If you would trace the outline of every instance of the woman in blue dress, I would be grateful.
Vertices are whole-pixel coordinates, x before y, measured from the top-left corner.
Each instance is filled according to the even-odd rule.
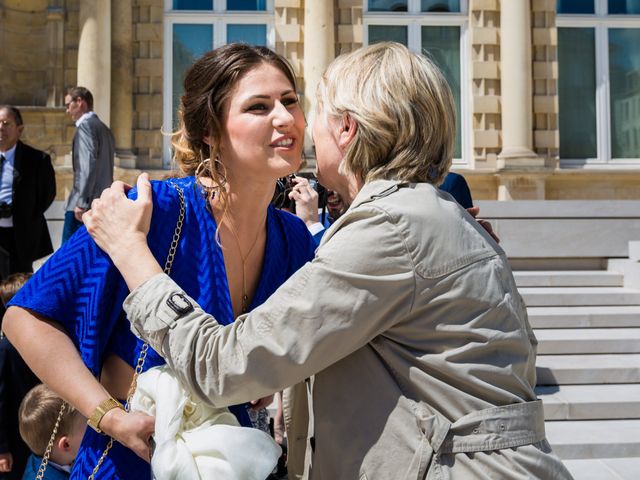
[[[233,44],[212,51],[196,62],[186,74],[180,109],[180,127],[172,139],[176,161],[186,177],[153,183],[153,215],[148,239],[155,257],[164,265],[175,232],[180,210],[179,190],[184,198],[184,219],[170,275],[209,312],[227,323],[265,301],[291,274],[313,257],[314,244],[302,220],[270,206],[276,179],[299,169],[306,121],[297,99],[294,73],[284,59],[266,48]],[[149,436],[153,430],[153,419],[140,413],[125,413],[108,399],[125,400],[142,345],[133,335],[121,307],[129,288],[104,252],[97,247],[83,227],[33,277],[14,298],[3,322],[6,333],[41,380],[94,422],[100,431],[117,439],[94,478],[123,479],[149,478]],[[86,479],[94,469],[108,441],[108,436],[88,427],[70,478]],[[230,408],[243,426],[252,426],[248,411],[264,406],[268,398]],[[164,363],[157,353],[149,349],[143,369]],[[130,435],[132,423],[140,433]]]

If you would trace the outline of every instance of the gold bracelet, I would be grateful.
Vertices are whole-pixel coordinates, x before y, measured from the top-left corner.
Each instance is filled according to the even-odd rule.
[[[115,408],[124,409],[120,402],[111,397],[110,397],[99,404],[95,409],[91,415],[87,420],[87,424],[97,432],[102,434],[104,432],[98,427],[105,414]]]

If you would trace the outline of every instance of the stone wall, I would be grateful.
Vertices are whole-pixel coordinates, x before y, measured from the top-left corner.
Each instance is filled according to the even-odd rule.
[[[133,91],[134,101],[133,124],[133,138],[134,152],[137,156],[137,167],[143,169],[161,169],[163,164],[162,155],[162,146],[163,142],[161,132],[163,115],[163,0],[134,0],[133,5],[134,51],[134,66]],[[171,126],[166,126],[165,130],[170,130]]]
[[[471,53],[472,91],[473,99],[472,108],[473,116],[472,137],[474,169],[479,170],[496,168],[496,158],[501,148],[500,64],[500,20],[499,5],[497,0],[471,0],[469,18],[471,34]]]
[[[276,52],[288,59],[292,66],[296,75],[296,80],[299,92],[302,92],[303,80],[303,39],[304,11],[303,5],[301,0],[275,0],[275,20],[276,42]]]
[[[540,156],[545,157],[548,166],[556,167],[558,163],[559,149],[558,114],[558,100],[557,89],[558,75],[557,52],[557,30],[555,26],[555,0],[532,0],[532,41],[533,79],[534,151]]]
[[[363,8],[362,9],[363,2],[359,0],[338,0],[337,4],[336,25],[336,33],[337,37],[336,50],[336,55],[344,53],[348,53],[362,46],[363,42],[363,24],[362,20]]]

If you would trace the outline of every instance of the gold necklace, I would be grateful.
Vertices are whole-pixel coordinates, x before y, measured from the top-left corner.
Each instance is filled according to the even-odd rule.
[[[241,258],[242,268],[242,286],[241,309],[241,314],[247,313],[249,308],[247,291],[246,286],[246,262],[258,241],[258,240],[263,229],[259,228],[255,238],[251,246],[245,255],[242,254],[239,238],[235,229],[230,220],[227,225],[235,239],[239,254]],[[261,223],[262,225],[266,219],[266,213]]]

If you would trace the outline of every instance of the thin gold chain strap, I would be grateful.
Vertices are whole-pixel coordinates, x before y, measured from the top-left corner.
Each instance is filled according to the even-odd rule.
[[[46,469],[48,465],[49,459],[51,452],[62,418],[67,406],[66,402],[63,401],[61,406],[52,432],[37,473],[35,479],[40,480],[44,479],[44,474]]]
[[[185,216],[185,202],[183,192],[176,184],[170,184],[177,190],[180,201],[180,210],[173,237],[171,242],[164,269],[164,273],[168,275],[170,273],[177,249]],[[142,373],[149,346],[148,342],[144,342],[141,348],[137,361],[132,381],[126,398],[125,409],[126,413],[130,411],[130,403],[136,390],[138,377]],[[95,476],[98,472],[113,444],[114,440],[111,436],[102,454],[88,479],[89,480],[94,480]]]

